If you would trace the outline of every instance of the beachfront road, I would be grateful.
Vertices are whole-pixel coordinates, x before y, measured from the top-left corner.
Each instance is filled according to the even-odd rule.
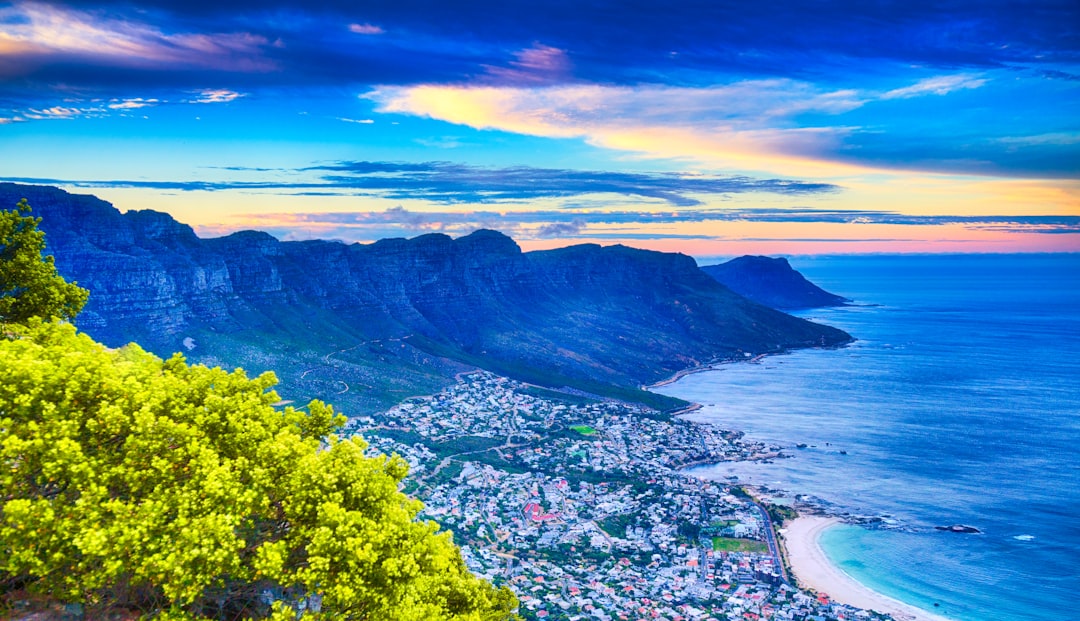
[[[766,540],[771,554],[774,558],[774,562],[779,569],[784,583],[790,586],[791,582],[781,557],[778,544],[776,538],[775,529],[767,510],[755,499],[753,503],[760,513],[764,522]]]

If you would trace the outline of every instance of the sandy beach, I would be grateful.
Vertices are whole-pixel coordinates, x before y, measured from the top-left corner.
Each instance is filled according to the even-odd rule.
[[[819,544],[819,538],[826,529],[841,522],[837,519],[814,516],[798,517],[781,531],[783,543],[790,566],[800,585],[828,595],[832,600],[862,608],[890,614],[898,621],[949,621],[947,618],[924,611],[867,588],[830,563]]]

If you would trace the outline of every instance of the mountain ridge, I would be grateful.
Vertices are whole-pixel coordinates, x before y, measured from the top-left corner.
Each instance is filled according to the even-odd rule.
[[[191,228],[158,211],[119,211],[101,199],[44,186],[0,184],[0,201],[28,198],[62,274],[91,290],[91,299],[76,325],[111,347],[134,341],[162,356],[181,350],[194,362],[277,371],[286,398],[329,398],[354,413],[385,407],[410,395],[431,393],[463,369],[480,367],[532,383],[642,402],[664,410],[680,402],[638,389],[684,369],[719,358],[798,347],[842,344],[851,338],[842,331],[793,318],[740,297],[707,276],[690,257],[617,246],[582,245],[527,253],[503,233],[482,230],[456,239],[438,233],[359,245],[325,241],[282,242],[265,233],[245,231],[214,239],[200,239]]]

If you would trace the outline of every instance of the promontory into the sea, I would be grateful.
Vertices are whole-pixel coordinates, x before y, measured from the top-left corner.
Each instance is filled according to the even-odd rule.
[[[748,255],[736,258],[722,264],[702,266],[703,271],[738,294],[764,305],[777,309],[790,310],[846,305],[850,300],[826,291],[811,282],[791,267],[787,259]]]

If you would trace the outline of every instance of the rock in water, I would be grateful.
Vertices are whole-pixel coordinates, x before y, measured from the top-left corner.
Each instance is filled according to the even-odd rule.
[[[937,530],[956,533],[967,534],[981,534],[981,531],[977,528],[970,526],[959,524],[949,526],[936,526],[935,529]]]

